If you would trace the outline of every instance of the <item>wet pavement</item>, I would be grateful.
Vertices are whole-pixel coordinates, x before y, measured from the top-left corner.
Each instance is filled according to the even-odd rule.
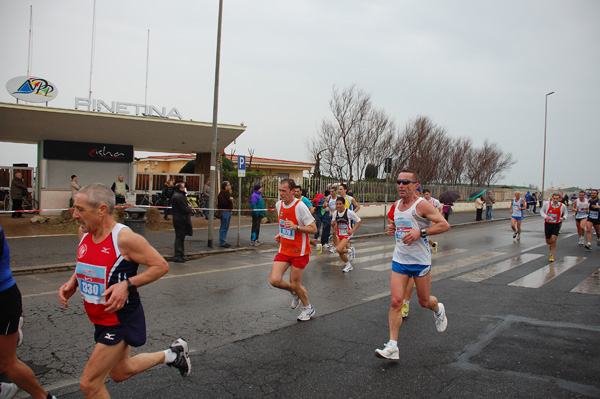
[[[11,252],[11,268],[15,274],[48,271],[73,270],[76,261],[75,257],[78,240],[76,235],[49,235],[29,237],[8,237],[8,241]],[[218,227],[213,230],[213,248],[208,248],[208,228],[194,228],[194,236],[186,237],[185,246],[186,254],[190,260],[205,256],[236,251],[256,250],[257,248],[250,245],[251,217],[243,216],[240,221],[240,228],[238,233],[236,216],[232,218],[227,240],[233,247],[228,249],[218,247]],[[149,242],[166,260],[171,261],[173,256],[174,230],[156,232],[146,232],[146,237]],[[507,210],[500,210],[495,213],[496,218],[489,221],[476,222],[474,213],[456,212],[451,215],[449,219],[451,226],[459,226],[467,224],[495,223],[502,221],[508,221],[510,217]],[[360,228],[356,235],[357,239],[379,235],[385,235],[384,218],[364,218]],[[277,224],[261,224],[260,240],[266,243],[259,249],[275,248],[276,244],[273,238],[277,233]],[[538,216],[526,211],[526,217]],[[0,224],[4,218],[11,218],[7,215],[1,215]],[[239,246],[237,245],[239,233]]]

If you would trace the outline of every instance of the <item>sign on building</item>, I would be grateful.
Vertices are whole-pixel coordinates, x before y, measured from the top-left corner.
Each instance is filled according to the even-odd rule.
[[[6,88],[10,95],[18,99],[28,102],[32,102],[41,103],[48,102],[56,98],[58,94],[57,88],[54,84],[47,80],[42,78],[30,76],[21,76],[10,79],[6,84]]]

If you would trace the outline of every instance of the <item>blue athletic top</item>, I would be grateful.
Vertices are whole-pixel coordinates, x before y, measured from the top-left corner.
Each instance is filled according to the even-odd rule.
[[[10,253],[3,229],[0,226],[0,292],[5,290],[11,287],[15,284],[10,266]]]

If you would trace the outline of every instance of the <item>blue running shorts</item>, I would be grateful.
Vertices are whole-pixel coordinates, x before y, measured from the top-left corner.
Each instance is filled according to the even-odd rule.
[[[430,265],[410,264],[401,264],[397,262],[393,261],[392,264],[392,271],[396,273],[401,274],[407,275],[411,277],[424,277],[429,273],[431,269]]]

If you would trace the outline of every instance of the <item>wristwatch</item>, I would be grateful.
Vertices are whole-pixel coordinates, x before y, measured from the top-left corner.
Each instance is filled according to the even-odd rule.
[[[421,237],[425,238],[427,236],[426,229],[424,228],[422,228],[420,229]]]
[[[137,287],[133,284],[132,284],[128,278],[124,281],[127,281],[129,292],[131,294],[132,294],[137,292]]]
[[[300,230],[300,226],[298,224],[296,227],[296,231],[299,231]]]

